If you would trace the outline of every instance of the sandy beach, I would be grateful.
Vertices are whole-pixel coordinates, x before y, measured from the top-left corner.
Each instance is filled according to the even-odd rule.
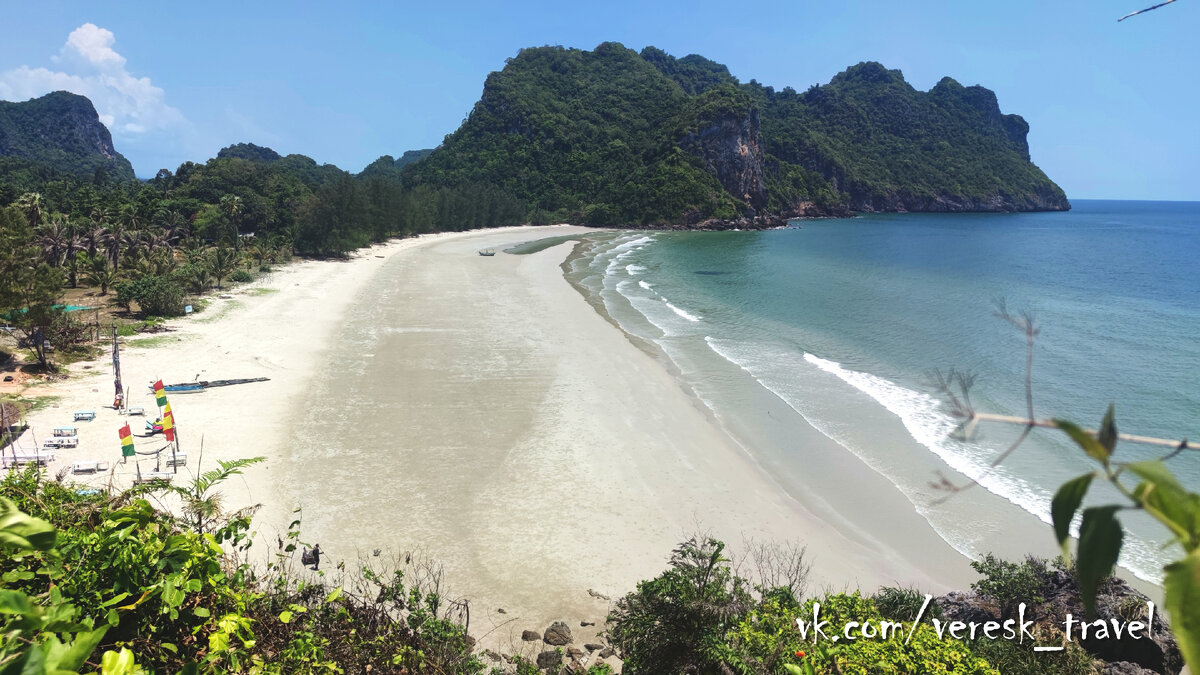
[[[302,506],[304,541],[320,543],[329,561],[352,561],[377,549],[392,552],[420,550],[442,563],[452,595],[472,600],[472,632],[503,648],[518,642],[522,629],[542,630],[552,619],[602,621],[608,602],[664,568],[672,547],[700,528],[727,542],[736,554],[745,538],[805,544],[813,569],[809,590],[915,584],[932,592],[963,586],[973,578],[964,558],[946,545],[887,480],[830,448],[828,463],[818,468],[837,492],[857,485],[863,509],[838,517],[811,507],[823,499],[795,500],[715,423],[706,407],[682,388],[661,363],[593,309],[562,275],[570,242],[530,255],[477,256],[475,250],[586,230],[552,226],[437,235],[388,243],[361,251],[347,261],[309,261],[290,265],[212,300],[203,314],[171,322],[172,332],[125,340],[120,363],[132,404],[156,410],[147,383],[268,376],[268,381],[171,396],[188,462],[179,472],[184,479],[222,459],[262,456],[267,460],[224,486],[227,507],[263,503],[256,527],[272,540]],[[80,448],[58,450],[51,474],[81,459],[113,463],[112,473],[70,477],[79,482],[129,484],[135,464],[121,464],[117,430],[126,420],[112,409],[111,365],[107,354],[95,363],[74,365],[70,380],[25,391],[60,398],[28,416],[38,443],[80,409],[96,410],[96,420],[78,423]],[[162,446],[161,437],[134,439],[139,452]],[[817,432],[797,443],[835,445]],[[138,435],[145,421],[134,417],[130,424]]]

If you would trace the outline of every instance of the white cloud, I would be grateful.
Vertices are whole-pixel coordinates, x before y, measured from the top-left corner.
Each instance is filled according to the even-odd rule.
[[[52,61],[63,66],[63,72],[25,65],[0,73],[0,100],[22,101],[55,91],[64,90],[88,97],[96,108],[102,121],[116,137],[137,138],[149,132],[177,130],[187,123],[178,109],[167,104],[164,90],[152,84],[149,78],[133,76],[126,68],[126,59],[113,49],[116,36],[110,31],[87,22],[70,33],[66,42]]]
[[[68,37],[67,42],[63,47],[59,57],[53,60],[58,61],[65,57],[77,55],[97,67],[122,69],[127,60],[111,48],[115,41],[115,36],[111,31],[99,27],[91,23],[86,23],[73,31]]]

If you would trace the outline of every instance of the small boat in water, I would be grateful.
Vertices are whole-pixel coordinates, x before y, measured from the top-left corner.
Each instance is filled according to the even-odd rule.
[[[480,256],[495,256],[495,250],[491,248],[485,248],[487,249],[482,249],[478,251]]]

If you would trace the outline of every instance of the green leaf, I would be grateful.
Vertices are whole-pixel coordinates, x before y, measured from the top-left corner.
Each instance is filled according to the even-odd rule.
[[[0,545],[8,545],[25,550],[48,550],[54,546],[57,532],[48,522],[28,515],[20,511],[12,501],[6,498],[0,497]]]
[[[1126,468],[1144,480],[1158,486],[1167,487],[1182,491],[1183,489],[1170,469],[1161,460],[1152,460],[1127,464]]]
[[[287,624],[291,621],[293,617],[293,613],[289,610],[285,610],[279,614],[279,619],[282,623]]]
[[[135,675],[137,669],[133,653],[123,647],[120,652],[108,651],[104,652],[101,658],[101,675]]]
[[[77,671],[82,667],[100,642],[107,631],[109,626],[104,626],[96,630],[78,633],[70,644],[65,653],[60,656],[57,667],[64,670]]]
[[[1095,438],[1072,422],[1055,418],[1053,421],[1056,426],[1067,433],[1088,455],[1107,465],[1110,451]]]
[[[1194,551],[1183,559],[1166,566],[1164,580],[1164,606],[1169,614],[1172,629],[1185,662],[1194,669],[1200,662],[1200,552]]]
[[[1108,452],[1110,457],[1114,450],[1118,439],[1118,432],[1115,424],[1114,415],[1114,405],[1110,404],[1102,421],[1097,440]]]
[[[35,610],[29,599],[25,594],[14,590],[0,590],[0,614],[6,614],[29,615]]]
[[[201,607],[196,607],[191,610],[195,616],[202,618],[207,618],[211,616],[211,612],[207,608]]]
[[[342,596],[343,589],[340,586],[328,594],[325,600],[326,603],[330,603],[335,601]]]
[[[1077,558],[1075,567],[1082,599],[1089,619],[1095,617],[1095,600],[1100,583],[1110,575],[1117,562],[1123,539],[1123,530],[1115,516],[1118,506],[1091,507],[1084,510],[1081,524]]]
[[[1051,509],[1053,525],[1058,543],[1064,549],[1065,557],[1069,559],[1066,544],[1069,537],[1070,524],[1094,478],[1094,474],[1090,473],[1064,483],[1058,490],[1052,500]]]

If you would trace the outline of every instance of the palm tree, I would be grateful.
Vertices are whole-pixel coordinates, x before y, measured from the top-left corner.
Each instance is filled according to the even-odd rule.
[[[93,286],[100,286],[101,290],[100,296],[107,295],[108,288],[116,283],[120,278],[118,270],[111,264],[107,256],[103,255],[91,257],[90,262],[89,269],[85,276],[85,281]]]
[[[271,252],[266,243],[262,241],[256,241],[248,250],[249,258],[252,258],[257,264],[260,269],[270,256]]]
[[[211,284],[211,276],[208,269],[202,266],[194,266],[188,279],[191,291],[198,294],[203,293]]]
[[[101,251],[106,250],[113,235],[107,229],[99,225],[90,228],[84,233],[82,237],[85,250],[89,256],[94,257]]]
[[[147,238],[144,233],[138,230],[125,230],[121,235],[119,243],[115,248],[119,251],[123,247],[125,251],[125,255],[136,259],[137,255],[147,246]]]
[[[69,272],[69,282],[72,288],[78,288],[78,268],[79,256],[83,250],[84,244],[83,240],[77,232],[77,227],[68,222],[66,232],[66,236],[64,252],[65,259]]]
[[[227,217],[232,227],[232,238],[231,243],[236,249],[239,245],[240,217],[244,209],[244,205],[242,200],[239,196],[231,194],[227,194],[220,198],[219,208]]]
[[[42,224],[42,197],[40,193],[34,192],[30,192],[22,195],[17,201],[17,206],[24,211],[29,224],[33,227],[36,228]]]
[[[183,215],[176,211],[171,210],[162,212],[161,223],[164,229],[170,236],[172,243],[182,238],[188,234],[188,221]]]
[[[209,269],[217,283],[217,288],[221,290],[223,280],[229,276],[237,269],[238,263],[238,253],[229,247],[221,246],[211,250],[209,258]]]
[[[204,266],[207,262],[205,259],[207,250],[202,240],[197,237],[190,237],[180,242],[179,248],[182,250],[185,260],[190,264],[200,266]]]
[[[59,215],[49,224],[39,229],[37,241],[42,252],[44,260],[53,267],[60,267],[65,260],[68,235],[68,227]]]
[[[95,206],[91,211],[89,216],[95,228],[101,228],[113,220],[111,210],[107,208],[99,206]]]

